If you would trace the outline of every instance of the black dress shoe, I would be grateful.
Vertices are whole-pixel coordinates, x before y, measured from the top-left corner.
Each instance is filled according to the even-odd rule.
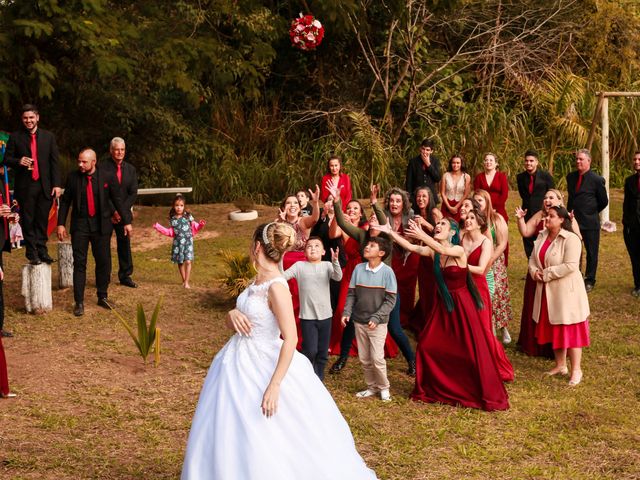
[[[329,370],[330,373],[333,374],[339,373],[345,366],[347,362],[348,358],[349,357],[342,357],[342,356],[338,358],[338,359]]]
[[[14,335],[10,332],[4,329],[0,331],[0,336],[7,338],[13,337]]]
[[[50,256],[47,254],[39,255],[40,260],[45,263],[50,265],[51,264],[55,262],[55,259]]]
[[[83,303],[77,303],[75,306],[73,311],[74,315],[78,317],[83,315],[84,313],[84,307]]]
[[[414,377],[416,376],[416,364],[414,360],[413,362],[409,362],[408,367],[406,371],[407,375]]]
[[[43,262],[37,257],[32,258],[28,259],[29,263],[29,264],[34,265],[39,265]]]
[[[128,278],[121,281],[120,282],[121,285],[131,288],[136,288],[139,286],[130,278]]]
[[[115,307],[115,303],[107,298],[106,297],[98,298],[97,305],[103,308],[111,310],[111,309]]]

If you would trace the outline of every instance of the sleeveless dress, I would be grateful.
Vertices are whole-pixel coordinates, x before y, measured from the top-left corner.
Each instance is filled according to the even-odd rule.
[[[367,467],[357,451],[349,428],[329,393],[315,374],[309,360],[297,351],[281,384],[277,414],[267,419],[261,412],[262,397],[276,366],[282,343],[276,318],[268,305],[268,289],[273,282],[287,283],[280,277],[259,285],[251,285],[238,297],[237,308],[249,318],[253,325],[252,335],[248,337],[235,334],[215,357],[203,385],[189,436],[181,479],[186,480],[240,479],[317,480],[334,479],[355,480],[376,478],[375,473]]]
[[[417,337],[424,327],[426,320],[429,316],[433,307],[437,293],[437,287],[433,272],[433,258],[429,256],[421,256],[419,260],[418,271],[418,288],[419,298],[410,318],[408,327]]]
[[[493,335],[491,324],[492,309],[491,298],[485,275],[471,273],[484,305],[483,309],[479,310],[479,314],[483,325],[492,340],[491,346],[499,371],[501,379],[506,382],[510,382],[514,380],[514,370],[500,341]],[[468,264],[474,266],[478,266],[482,252],[482,244],[479,244],[468,257]]]
[[[445,195],[450,206],[454,207],[458,205],[464,195],[467,174],[464,171],[456,183],[453,177],[449,172],[445,172],[443,179],[445,183]],[[449,210],[443,201],[442,207],[444,216],[448,218],[453,218],[456,222],[460,222],[460,211],[454,213]]]
[[[493,272],[494,289],[491,295],[492,307],[492,324],[494,331],[498,330],[509,325],[513,318],[513,314],[510,299],[510,293],[508,280],[507,267],[505,261],[505,256],[503,252],[495,261],[489,270]],[[494,227],[492,225],[491,230],[494,248],[497,245]]]
[[[191,223],[195,221],[191,214],[180,217],[172,217],[170,220],[170,224],[173,229],[174,237],[172,248],[172,257],[171,259],[173,263],[181,264],[187,261],[194,261],[194,254],[193,233]]]
[[[533,319],[533,313],[536,285],[536,283],[527,271],[525,282],[523,297],[523,303],[521,315],[520,330],[517,342],[517,346],[521,351],[530,356],[536,356],[550,358],[554,358],[553,350],[550,344],[539,345],[535,337],[536,323]],[[536,237],[543,228],[543,222],[539,221],[534,236]]]
[[[416,376],[415,387],[411,395],[411,399],[432,403],[436,402],[490,411],[497,410],[505,410],[509,408],[508,395],[501,379],[495,359],[491,349],[491,336],[483,325],[476,306],[466,284],[467,269],[456,266],[449,266],[443,269],[444,280],[452,296],[454,307],[453,312],[448,312],[442,297],[438,295],[431,315],[427,320],[418,342],[416,354]]]
[[[416,253],[406,251],[394,243],[392,250],[391,261],[391,266],[396,277],[398,288],[398,294],[400,301],[400,323],[403,328],[408,328],[410,324],[410,319],[416,303],[415,297],[418,274],[418,267],[420,260],[420,255]],[[404,234],[404,227],[401,225],[398,231],[399,236]]]

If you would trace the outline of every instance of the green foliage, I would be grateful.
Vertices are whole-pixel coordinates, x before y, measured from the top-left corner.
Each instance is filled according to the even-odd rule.
[[[145,313],[142,304],[137,304],[137,313],[136,317],[137,329],[137,334],[129,324],[118,311],[112,308],[111,310],[118,318],[133,340],[137,348],[145,363],[148,355],[155,346],[156,367],[159,362],[159,328],[156,327],[158,316],[163,299],[161,296],[156,304],[148,326]]]
[[[256,272],[248,255],[230,251],[222,251],[221,253],[224,263],[228,269],[226,276],[221,279],[223,288],[229,296],[234,298],[238,296],[243,290],[247,288],[252,278],[255,276]]]

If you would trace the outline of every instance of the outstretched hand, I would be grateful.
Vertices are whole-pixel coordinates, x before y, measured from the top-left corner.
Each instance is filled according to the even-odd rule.
[[[320,188],[317,183],[313,192],[311,189],[308,190],[311,196],[311,202],[315,203],[317,205],[319,201],[320,195]]]
[[[523,210],[521,207],[516,207],[515,211],[515,215],[518,219],[523,218],[526,216],[528,210],[526,209]]]
[[[379,192],[379,185],[375,184],[372,184],[370,188],[370,202],[372,205],[377,203],[377,199]]]
[[[387,221],[387,223],[383,225],[379,224],[376,218],[376,223],[374,224],[370,224],[370,228],[377,230],[381,232],[389,234],[393,232],[392,231],[391,226],[389,221]]]
[[[331,247],[330,252],[331,250],[331,256],[332,262],[338,262],[339,258],[339,247],[336,247],[335,251]]]
[[[286,214],[285,210],[281,209],[279,209],[278,218],[277,217],[276,222],[278,219],[282,221],[286,221]]]
[[[330,195],[334,198],[334,200],[339,198],[340,191],[342,187],[338,185],[340,180],[331,178],[326,182],[325,186]]]

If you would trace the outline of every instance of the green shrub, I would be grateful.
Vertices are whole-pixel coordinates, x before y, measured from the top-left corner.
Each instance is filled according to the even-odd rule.
[[[122,316],[119,312],[112,308],[111,310],[118,318],[120,322],[129,333],[145,363],[148,355],[153,348],[155,351],[155,366],[159,365],[160,353],[160,329],[156,327],[158,317],[163,298],[164,297],[160,297],[156,305],[148,326],[142,303],[137,305],[137,312],[136,319],[138,330],[137,335],[129,324]]]
[[[248,255],[229,251],[222,251],[221,254],[224,262],[228,269],[227,275],[221,279],[224,289],[229,296],[236,297],[247,287],[256,273],[255,269],[252,264]]]

